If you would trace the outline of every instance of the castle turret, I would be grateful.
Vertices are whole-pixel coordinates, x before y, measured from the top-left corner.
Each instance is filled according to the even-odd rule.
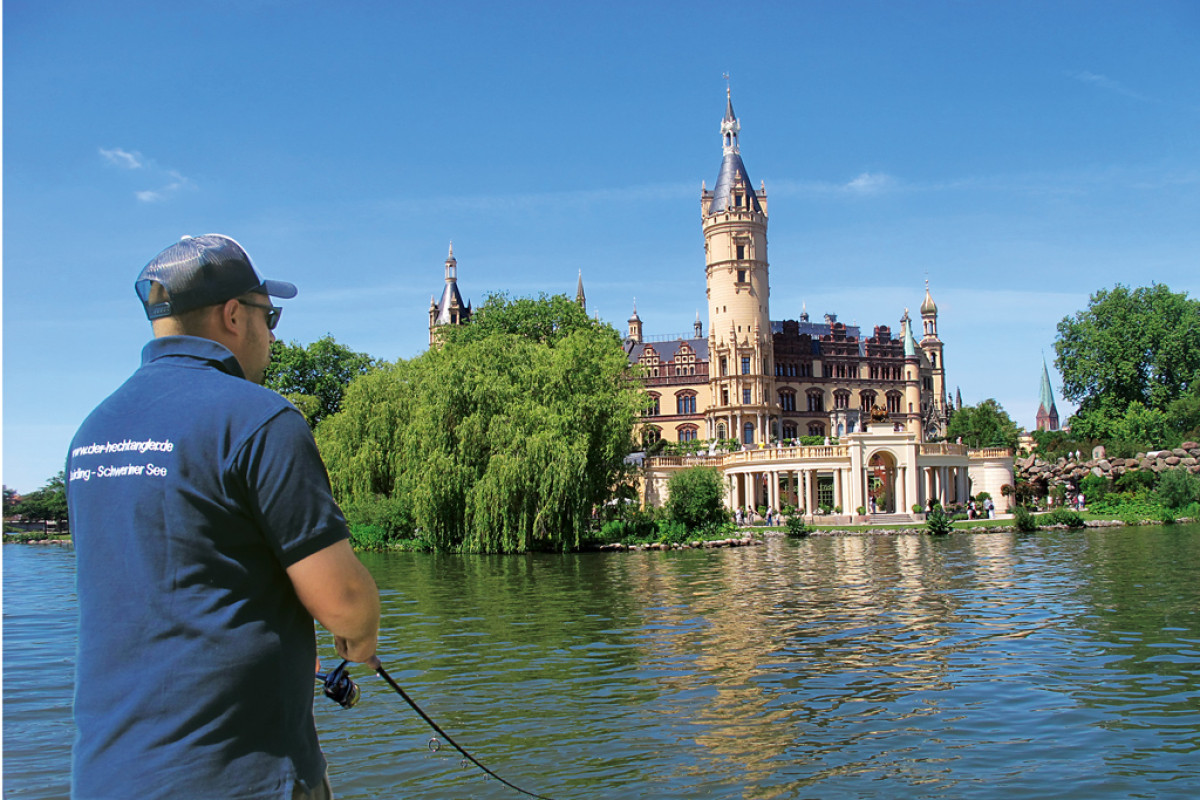
[[[944,346],[937,333],[938,307],[931,296],[928,279],[926,282],[926,293],[920,309],[923,323],[923,335],[919,343],[927,359],[930,382],[922,389],[928,403],[925,428],[928,435],[944,435],[945,428],[949,421],[949,409],[943,359],[944,355]]]
[[[710,340],[710,363],[718,367],[710,370],[710,401],[707,414],[708,436],[714,436],[722,428],[746,445],[767,441],[778,406],[773,395],[773,345],[769,312],[769,284],[767,250],[767,206],[765,189],[754,190],[739,152],[740,123],[732,109],[731,95],[727,88],[727,106],[721,125],[723,159],[713,191],[702,188],[701,207],[705,251]]]
[[[436,328],[446,325],[459,325],[468,323],[472,314],[470,303],[464,304],[457,285],[457,262],[454,256],[452,242],[449,248],[449,255],[444,264],[445,274],[445,284],[440,301],[431,299],[429,332],[430,331],[430,345],[437,343]]]
[[[913,322],[906,308],[901,321],[905,361],[903,370],[904,386],[904,398],[901,413],[904,418],[905,427],[908,432],[917,434],[919,439],[923,439],[921,383],[922,352],[916,341],[913,330]]]
[[[642,322],[637,311],[636,300],[635,298],[632,314],[628,321],[628,332],[626,340],[627,344],[637,344],[642,342]]]

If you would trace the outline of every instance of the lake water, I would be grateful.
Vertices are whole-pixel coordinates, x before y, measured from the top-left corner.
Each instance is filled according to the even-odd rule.
[[[1031,534],[821,537],[727,550],[502,557],[365,554],[383,594],[385,620],[380,655],[393,677],[462,745],[507,780],[550,798],[1066,798],[1196,798],[1200,789],[1200,526]],[[73,551],[52,546],[4,546],[4,797],[64,798],[68,784],[75,612]],[[462,764],[449,745],[430,753],[428,728],[381,679],[360,665],[361,703],[348,711],[318,697],[318,725],[338,798],[515,798],[521,796]],[[327,635],[321,644],[329,665],[335,664]]]

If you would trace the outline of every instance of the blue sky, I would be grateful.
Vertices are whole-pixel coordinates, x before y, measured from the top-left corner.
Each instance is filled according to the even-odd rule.
[[[648,335],[686,332],[705,300],[698,192],[716,179],[728,71],[749,175],[768,189],[772,319],[833,312],[846,322],[896,325],[905,308],[918,308],[927,277],[938,305],[948,378],[969,405],[993,396],[1027,428],[1036,412],[1042,353],[1052,361],[1055,325],[1101,287],[1159,283],[1200,296],[1200,4],[1084,2],[429,3],[272,1],[104,3],[6,0],[3,6],[3,481],[25,492],[60,470],[69,438],[86,413],[135,368],[149,329],[132,290],[133,277],[156,252],[186,233],[224,232],[243,242],[263,276],[295,281],[301,294],[285,304],[279,337],[309,343],[329,331],[342,343],[384,359],[409,358],[426,348],[429,295],[440,292],[447,246],[453,240],[463,295],[480,302],[488,291],[572,293],[582,269],[590,309],[623,330],[635,298]]]

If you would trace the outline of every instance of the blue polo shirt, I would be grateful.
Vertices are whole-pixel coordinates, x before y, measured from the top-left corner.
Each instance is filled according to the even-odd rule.
[[[325,771],[313,721],[314,620],[298,600],[285,570],[289,565],[349,536],[312,436],[302,415],[280,395],[247,381],[235,356],[221,344],[195,336],[154,338],[144,349],[141,368],[89,415],[71,442],[67,470],[67,495],[76,554],[80,628],[74,709],[77,729],[73,758],[73,798],[291,798],[294,782],[319,786]]]

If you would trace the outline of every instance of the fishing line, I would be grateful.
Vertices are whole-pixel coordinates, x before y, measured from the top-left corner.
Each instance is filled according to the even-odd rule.
[[[420,707],[386,671],[377,656],[372,656],[367,664],[396,691],[405,702],[440,736],[458,751],[466,760],[472,763],[489,776],[506,786],[522,794],[537,800],[553,800],[548,797],[531,792],[503,778],[487,767],[461,746],[432,719]],[[317,675],[326,682],[326,694],[347,708],[352,706],[353,702],[347,704],[342,698],[349,699],[351,690],[345,687],[346,683],[353,684],[345,670],[348,661],[343,661],[341,665],[326,676]],[[356,686],[352,693],[354,703],[359,698]],[[435,740],[430,740],[429,749],[436,752]]]

